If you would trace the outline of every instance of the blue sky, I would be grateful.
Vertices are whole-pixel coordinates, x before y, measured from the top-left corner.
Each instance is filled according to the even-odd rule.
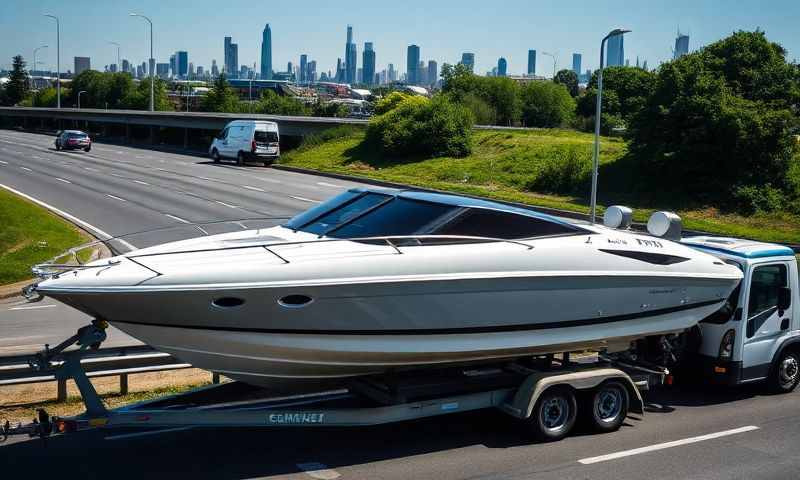
[[[48,12],[61,17],[62,69],[73,69],[73,56],[89,56],[95,70],[115,61],[116,51],[109,41],[122,43],[122,57],[141,64],[149,55],[147,22],[127,15],[133,10],[149,16],[154,20],[155,55],[158,62],[166,62],[173,51],[188,50],[190,62],[210,68],[212,58],[223,64],[223,37],[230,34],[239,45],[240,64],[258,62],[261,32],[265,23],[270,23],[273,37],[273,69],[285,70],[287,61],[297,63],[302,52],[317,60],[319,72],[335,68],[336,59],[343,56],[347,23],[353,24],[360,64],[364,41],[373,41],[377,55],[378,72],[389,63],[404,72],[406,46],[415,43],[421,46],[421,58],[451,63],[458,62],[462,51],[476,52],[476,72],[488,71],[502,55],[508,60],[510,75],[525,71],[528,48],[559,54],[558,68],[570,68],[572,52],[583,53],[583,68],[596,68],[601,36],[614,27],[623,26],[634,31],[625,37],[626,57],[647,59],[652,67],[669,58],[677,28],[691,35],[691,50],[725,36],[735,30],[760,28],[789,51],[789,59],[800,58],[800,0],[731,1],[715,0],[566,1],[520,0],[501,1],[445,0],[430,1],[406,0],[356,2],[307,0],[300,2],[194,0],[188,3],[168,0],[106,1],[76,0],[4,0],[0,20],[0,66],[7,68],[12,56],[21,52],[29,61],[34,47],[47,43],[51,47],[38,53],[38,59],[55,68],[55,22],[40,15]],[[539,55],[538,74],[552,74],[552,60]]]

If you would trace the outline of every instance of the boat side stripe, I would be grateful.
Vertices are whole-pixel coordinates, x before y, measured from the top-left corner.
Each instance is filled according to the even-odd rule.
[[[725,299],[719,299],[636,313],[559,322],[549,322],[526,324],[454,328],[406,329],[393,330],[389,329],[351,330],[278,329],[242,328],[223,326],[182,325],[142,322],[120,321],[110,320],[111,324],[115,323],[198,330],[277,334],[305,334],[328,335],[430,335],[487,333],[525,331],[588,326],[593,325],[640,319],[708,306],[720,303]]]

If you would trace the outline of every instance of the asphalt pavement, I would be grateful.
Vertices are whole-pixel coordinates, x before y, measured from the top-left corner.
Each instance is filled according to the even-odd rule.
[[[560,443],[533,444],[520,424],[498,411],[480,411],[383,426],[356,428],[193,429],[138,436],[100,429],[42,440],[13,437],[0,446],[0,475],[10,478],[82,478],[259,479],[263,478],[448,479],[792,479],[800,477],[800,392],[779,396],[763,395],[758,385],[736,389],[688,387],[659,388],[644,395],[649,408],[643,417],[631,416],[619,431],[598,436],[582,429]],[[0,183],[55,207],[110,235],[198,221],[291,215],[352,185],[348,182],[251,166],[214,165],[199,157],[96,144],[90,154],[54,152],[50,137],[0,130]],[[0,304],[0,355],[23,353],[64,338],[89,319],[78,312],[49,301],[29,305],[13,299]],[[169,239],[163,232],[129,239],[134,246],[141,247]],[[112,332],[108,345],[130,342],[119,332]]]

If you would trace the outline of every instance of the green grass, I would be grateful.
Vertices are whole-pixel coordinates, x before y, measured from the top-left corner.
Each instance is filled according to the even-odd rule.
[[[374,179],[524,203],[539,206],[588,213],[588,181],[590,170],[593,135],[569,130],[491,131],[475,131],[472,154],[464,158],[385,158],[374,149],[363,143],[363,132],[349,129],[304,143],[301,147],[284,155],[281,164],[333,173],[362,176]],[[601,143],[600,203],[622,203],[634,207],[636,221],[645,221],[652,212],[658,209],[673,209],[683,217],[685,228],[727,235],[779,242],[800,242],[800,217],[787,213],[760,214],[747,216],[721,212],[712,206],[680,208],[687,203],[676,199],[672,204],[651,204],[628,192],[613,196],[604,193],[603,186],[624,184],[624,180],[609,178],[624,169],[609,168],[626,155],[627,145],[622,139],[604,138]],[[576,191],[575,195],[552,194],[548,191]]]
[[[50,259],[67,249],[90,240],[88,236],[67,222],[40,207],[4,190],[0,189],[0,286],[31,278],[30,266]]]

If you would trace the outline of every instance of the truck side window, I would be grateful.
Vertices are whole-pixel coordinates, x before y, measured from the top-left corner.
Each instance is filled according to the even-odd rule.
[[[780,264],[757,267],[753,272],[750,288],[750,294],[748,308],[748,319],[777,307],[778,301],[778,288],[787,286],[787,269],[785,265]]]
[[[221,140],[223,140],[227,138],[228,132],[229,129],[227,127],[221,131],[217,138]]]

